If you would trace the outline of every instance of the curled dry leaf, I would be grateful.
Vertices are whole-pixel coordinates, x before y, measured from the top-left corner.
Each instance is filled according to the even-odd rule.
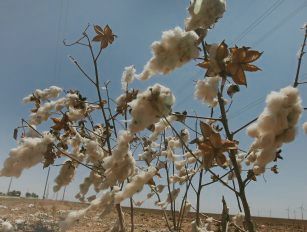
[[[44,163],[43,168],[45,168],[53,164],[54,164],[55,158],[56,160],[56,155],[53,150],[53,144],[51,144],[53,143],[49,144],[47,150],[44,154]]]
[[[102,50],[103,49],[107,47],[108,45],[113,43],[115,37],[117,37],[118,36],[114,35],[110,27],[107,25],[106,25],[103,30],[99,25],[95,25],[94,28],[95,31],[97,35],[91,40],[95,42],[100,42],[100,46]]]
[[[240,89],[239,85],[233,84],[229,86],[227,90],[227,92],[228,96],[232,98],[234,94],[240,91]]]
[[[65,113],[62,118],[51,118],[51,120],[56,124],[50,128],[54,129],[52,130],[59,131],[63,129],[65,130],[69,130],[69,128],[68,123],[70,122],[68,117]]]
[[[224,154],[224,152],[231,150],[237,150],[237,146],[235,142],[233,141],[227,140],[223,140],[218,132],[217,132],[208,124],[204,122],[201,122],[201,130],[204,137],[204,138],[203,142],[199,140],[195,142],[197,143],[199,148],[202,152],[203,158],[203,164],[206,169],[207,169],[213,166],[214,162],[215,161],[219,166],[224,167],[226,166],[227,160]]]
[[[128,103],[134,100],[135,99],[136,99],[138,92],[138,90],[134,90],[134,89],[132,90],[127,92],[123,99],[119,102],[118,103],[116,110],[118,113],[123,114],[124,114],[128,107]]]
[[[277,165],[273,165],[275,166],[271,167],[271,171],[276,174],[278,174],[279,173]]]

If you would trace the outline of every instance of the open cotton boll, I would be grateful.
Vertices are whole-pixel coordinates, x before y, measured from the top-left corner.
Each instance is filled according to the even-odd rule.
[[[67,186],[71,182],[75,174],[75,167],[72,163],[72,162],[73,161],[67,160],[63,165],[60,170],[60,172],[58,176],[56,177],[55,181],[56,185],[53,187],[53,191],[55,192],[57,192],[62,188],[60,187]]]
[[[133,138],[133,134],[129,131],[122,131],[117,139],[117,147],[114,148],[111,156],[108,156],[103,159],[103,168],[105,169],[104,176],[106,177],[104,181],[105,187],[111,187],[115,185],[117,181],[123,182],[126,178],[134,174],[135,168],[135,161],[129,149],[129,143]]]
[[[50,144],[54,141],[54,137],[50,134],[44,134],[42,138],[38,138],[26,137],[22,139],[18,147],[10,150],[9,156],[4,162],[3,168],[0,172],[0,176],[15,177],[19,177],[24,169],[30,168],[43,161],[44,159],[44,155],[47,151]]]
[[[153,42],[151,46],[153,55],[151,59],[146,64],[142,73],[138,75],[138,78],[142,80],[146,80],[157,74],[167,74],[175,69],[180,67],[191,60],[197,58],[199,54],[199,50],[197,44],[198,37],[196,33],[191,31],[190,32],[186,32],[179,27],[175,27],[174,29],[162,32],[162,36],[161,41],[157,41]]]
[[[152,134],[150,135],[149,140],[151,141],[155,141],[157,140],[159,135],[166,129],[170,127],[169,126],[168,122],[170,123],[171,123],[177,120],[177,116],[173,115],[169,115],[170,116],[167,116],[168,123],[164,118],[160,119],[160,121],[154,124],[154,130]]]
[[[218,85],[221,78],[218,76],[214,76],[216,77],[206,77],[206,79],[204,80],[198,80],[195,86],[195,90],[194,95],[197,99],[202,101],[203,103],[207,103],[209,106],[214,107],[216,106],[218,102],[217,97],[218,89]]]
[[[8,221],[4,221],[3,223],[2,221],[1,227],[1,231],[4,232],[14,232],[14,228],[12,224]]]
[[[89,176],[84,178],[83,183],[82,182],[79,186],[80,191],[79,192],[75,197],[81,201],[84,201],[84,198],[85,196],[88,192],[91,185],[94,185],[94,190],[97,192],[99,192],[102,182],[102,177],[97,173],[93,171],[91,171]]]
[[[199,28],[208,29],[214,24],[216,23],[219,18],[223,17],[223,15],[226,9],[226,0],[192,0],[191,4],[188,9],[190,16],[185,20],[186,30],[189,31],[194,30]]]
[[[33,94],[28,95],[27,97],[23,98],[23,102],[26,103],[28,103],[32,101],[33,97],[33,95],[38,98],[42,100],[47,100],[51,98],[55,98],[59,96],[62,91],[63,90],[59,87],[55,86],[51,86],[51,87],[41,90],[39,89],[35,90]]]
[[[94,164],[97,164],[102,161],[105,156],[105,154],[103,150],[98,142],[93,140],[87,140],[84,144],[85,149],[85,153],[87,156],[87,162],[90,162]]]
[[[61,231],[65,231],[70,228],[73,224],[83,217],[88,211],[94,211],[99,209],[100,214],[101,212],[101,217],[111,212],[113,208],[112,206],[114,203],[114,194],[115,190],[108,192],[104,192],[100,197],[92,201],[88,207],[84,209],[79,210],[70,212],[64,221],[60,222],[60,225]]]
[[[134,176],[133,177],[130,183],[129,183],[125,186],[123,190],[116,193],[114,198],[115,200],[116,205],[117,204],[126,199],[130,197],[134,194],[142,189],[145,184],[149,182],[149,180],[153,178],[157,172],[156,168],[151,166],[150,166],[146,172],[142,172]]]
[[[159,119],[171,113],[171,108],[175,101],[175,98],[170,89],[163,86],[159,84],[155,84],[154,86],[150,87],[144,92],[138,94],[136,99],[129,103],[131,110],[132,121],[129,125],[129,130],[133,133],[135,133],[143,130],[149,126],[159,121]]]
[[[304,122],[302,126],[305,133],[306,135],[307,133],[307,122]]]
[[[126,90],[128,85],[128,84],[132,83],[135,78],[136,72],[136,71],[133,65],[130,66],[127,67],[126,66],[122,75],[121,82],[123,91],[124,90]]]
[[[255,138],[255,139],[250,148],[253,153],[247,157],[248,164],[254,163],[254,172],[258,175],[264,172],[266,165],[274,160],[276,156],[276,150],[281,147],[284,143],[288,143],[294,140],[296,135],[296,125],[303,110],[301,104],[301,100],[298,89],[290,86],[281,89],[279,92],[272,91],[266,98],[266,106],[263,112],[261,113],[256,122],[247,128],[248,135]]]
[[[232,218],[232,222],[237,225],[239,226],[243,225],[243,223],[245,219],[245,214],[241,212],[239,213]]]
[[[87,209],[80,209],[82,210],[74,211],[70,212],[66,218],[64,222],[60,223],[60,225],[61,231],[65,231],[75,223],[81,218],[84,216],[87,211]]]

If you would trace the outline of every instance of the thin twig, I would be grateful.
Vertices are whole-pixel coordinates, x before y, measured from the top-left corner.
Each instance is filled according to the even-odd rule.
[[[257,121],[258,117],[255,118],[244,125],[242,126],[238,129],[231,133],[232,135],[233,136],[242,130],[247,127],[254,122]]]
[[[302,58],[305,53],[304,50],[306,44],[307,36],[307,24],[305,24],[303,29],[305,29],[305,33],[304,38],[300,51],[298,59],[298,63],[295,77],[293,85],[293,87],[297,87],[299,83],[299,79],[300,69],[302,61]]]

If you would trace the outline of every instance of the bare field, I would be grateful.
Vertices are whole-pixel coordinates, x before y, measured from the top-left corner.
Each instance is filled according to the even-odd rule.
[[[43,200],[19,198],[0,197],[0,219],[9,221],[16,229],[15,231],[22,232],[45,232],[60,231],[59,223],[61,223],[69,211],[78,209],[85,208],[87,204],[63,201]],[[134,213],[135,217],[135,232],[160,232],[167,231],[165,222],[162,211],[149,209],[141,209],[137,208]],[[307,221],[273,218],[255,217],[254,220],[257,225],[257,231],[266,232],[276,231],[299,232],[307,231]],[[92,232],[96,232],[101,231],[106,232],[110,231],[116,219],[116,215],[115,212],[103,218],[96,216],[94,212],[77,222],[69,231],[72,232],[79,232],[83,231]],[[193,219],[193,212],[185,218],[183,225],[183,231],[191,232],[191,228],[190,224]],[[124,207],[125,219],[128,230],[129,232],[130,222],[130,209]],[[219,220],[219,215],[209,214],[209,215]]]

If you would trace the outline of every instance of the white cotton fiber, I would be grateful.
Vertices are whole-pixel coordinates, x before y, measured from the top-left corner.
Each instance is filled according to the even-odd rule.
[[[164,31],[162,35],[161,41],[157,41],[153,42],[151,46],[153,55],[151,59],[147,63],[144,68],[143,72],[137,77],[142,80],[147,80],[152,76],[158,74],[168,74],[176,68],[180,67],[189,61],[198,57],[199,51],[197,44],[198,37],[196,33],[191,31],[187,32],[183,31],[179,26],[171,30]]]
[[[44,155],[47,151],[49,145],[53,142],[54,138],[51,134],[45,134],[42,138],[38,138],[26,137],[21,140],[21,142],[17,148],[11,149],[9,156],[4,162],[3,168],[0,172],[0,176],[8,176],[19,177],[24,169],[28,169],[44,160]]]
[[[185,20],[186,30],[189,31],[194,30],[199,28],[208,29],[212,27],[217,21],[218,19],[222,17],[226,9],[226,0],[192,0],[190,5],[188,9],[190,16]]]

